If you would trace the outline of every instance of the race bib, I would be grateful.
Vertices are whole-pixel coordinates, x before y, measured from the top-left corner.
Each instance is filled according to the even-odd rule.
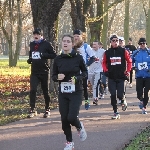
[[[121,64],[121,57],[111,57],[110,59],[111,65],[114,65]]]
[[[41,59],[40,54],[39,52],[32,52],[32,59]]]
[[[75,92],[75,85],[70,82],[61,82],[61,92],[64,93],[70,93]]]
[[[138,63],[138,70],[148,69],[147,62],[142,62],[144,63]]]

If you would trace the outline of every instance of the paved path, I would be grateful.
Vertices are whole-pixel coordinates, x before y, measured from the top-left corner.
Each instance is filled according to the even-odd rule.
[[[138,102],[136,98],[135,86],[134,84],[133,88],[127,88],[128,111],[122,112],[120,105],[119,107],[121,118],[120,120],[111,120],[112,112],[113,114],[112,108],[110,104],[110,95],[105,96],[104,100],[99,100],[99,105],[95,106],[91,105],[91,107],[88,111],[84,110],[84,106],[81,107],[80,118],[84,123],[88,136],[87,140],[83,142],[80,142],[76,131],[73,126],[73,137],[75,144],[75,150],[121,150],[124,146],[130,140],[134,138],[134,136],[147,126],[149,125],[150,119],[150,113],[146,115],[142,115],[141,111],[138,107]],[[59,114],[58,109],[51,111],[51,118],[42,118],[42,114],[39,114],[36,118],[30,119],[26,119],[9,124],[5,126],[0,126],[0,150],[63,150],[65,141],[65,137],[61,129],[60,115]],[[150,112],[150,108],[147,108],[148,112]]]

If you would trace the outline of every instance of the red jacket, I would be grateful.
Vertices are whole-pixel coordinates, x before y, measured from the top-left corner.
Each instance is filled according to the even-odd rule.
[[[108,77],[114,79],[119,79],[124,78],[124,76],[126,72],[130,72],[130,71],[132,67],[132,58],[131,60],[130,55],[128,51],[121,47],[116,47],[118,48],[110,48],[106,51],[105,52],[103,58],[102,67],[103,65],[103,70],[104,72],[108,72]]]

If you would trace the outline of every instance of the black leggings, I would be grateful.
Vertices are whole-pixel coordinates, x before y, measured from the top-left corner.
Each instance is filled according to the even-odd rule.
[[[65,136],[66,134],[66,139],[68,142],[72,142],[72,136],[71,125],[77,127],[75,128],[80,129],[81,127],[80,122],[78,117],[80,108],[82,101],[82,91],[76,91],[78,92],[70,93],[62,93],[60,92],[58,96],[59,104],[59,111],[61,115],[62,127],[62,131],[63,129]]]
[[[35,107],[36,96],[37,88],[38,84],[41,83],[41,86],[43,93],[45,101],[45,109],[48,109],[49,107],[50,98],[48,92],[48,74],[40,74],[36,75],[31,75],[30,78],[30,105],[31,109],[34,109]]]
[[[137,98],[142,101],[143,101],[143,107],[145,107],[145,109],[148,102],[149,98],[148,96],[148,93],[150,89],[150,78],[137,78],[136,80],[136,84]],[[144,92],[144,98],[143,95],[143,90]]]
[[[129,79],[131,85],[132,83],[132,81],[133,69],[131,69],[130,74],[130,81]]]
[[[115,79],[117,80],[108,78],[108,85],[109,91],[111,95],[111,104],[113,107],[114,113],[118,112],[117,111],[117,104],[116,95],[117,95],[117,99],[118,98],[123,101],[122,102],[124,101],[124,80],[120,79]],[[117,94],[116,93],[117,90]]]
[[[84,96],[85,100],[88,100],[88,93],[87,86],[88,88],[87,80],[88,82],[88,77],[83,79],[83,84]]]

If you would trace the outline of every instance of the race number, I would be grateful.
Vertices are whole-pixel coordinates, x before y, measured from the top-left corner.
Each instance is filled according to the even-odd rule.
[[[138,70],[148,69],[147,62],[142,62],[144,63],[138,63]]]
[[[64,93],[70,93],[75,92],[75,85],[70,82],[61,82],[61,92]]]
[[[39,52],[32,52],[32,59],[41,59],[40,54]]]

